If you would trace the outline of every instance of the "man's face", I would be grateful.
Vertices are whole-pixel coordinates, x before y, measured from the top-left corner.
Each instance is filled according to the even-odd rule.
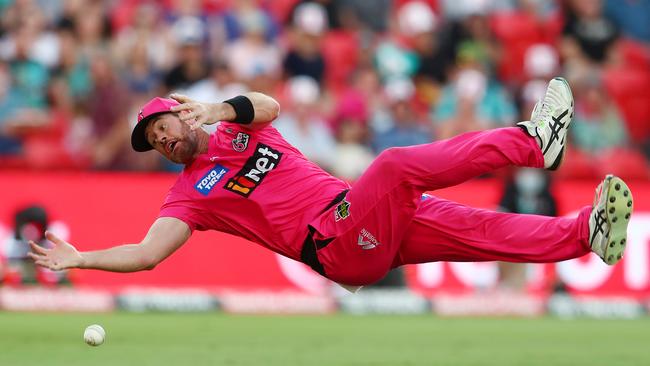
[[[153,119],[148,125],[145,131],[146,138],[153,148],[168,159],[176,163],[185,164],[192,161],[197,152],[198,146],[197,132],[190,129],[189,125],[181,121],[176,114],[170,113],[165,113]]]

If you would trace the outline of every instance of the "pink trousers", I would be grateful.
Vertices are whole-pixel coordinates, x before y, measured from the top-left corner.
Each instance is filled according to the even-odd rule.
[[[313,222],[315,240],[323,244],[317,251],[317,256],[323,267],[327,277],[337,282],[350,285],[366,285],[381,279],[390,269],[405,264],[439,261],[470,261],[553,262],[579,257],[589,252],[588,237],[588,215],[591,207],[583,208],[577,218],[565,218],[503,213],[469,207],[434,197],[422,199],[422,193],[458,184],[491,171],[508,165],[543,168],[543,156],[536,142],[519,128],[513,127],[464,134],[447,140],[421,145],[388,149],[382,152],[346,195],[345,200],[325,212]]]

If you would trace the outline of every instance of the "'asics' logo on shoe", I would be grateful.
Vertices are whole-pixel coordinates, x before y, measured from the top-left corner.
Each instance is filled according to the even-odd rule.
[[[594,216],[595,223],[595,228],[590,239],[590,245],[594,245],[592,244],[598,233],[606,234],[603,226],[606,224],[605,209],[602,209],[597,211],[597,212]]]
[[[358,236],[358,245],[362,247],[365,250],[372,249],[380,245],[380,244],[373,235],[364,228],[365,229],[362,229]]]
[[[564,112],[557,117],[552,117],[554,123],[549,126],[551,134],[548,142],[546,147],[543,152],[544,155],[548,150],[554,141],[558,141],[560,138],[559,134],[565,126],[565,123],[561,120],[568,114],[569,110],[564,110]]]

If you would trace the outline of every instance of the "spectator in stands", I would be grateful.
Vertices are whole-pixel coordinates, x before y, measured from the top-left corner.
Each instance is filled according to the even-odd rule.
[[[494,12],[513,11],[521,10],[530,14],[534,14],[537,19],[545,19],[554,15],[558,7],[558,1],[554,0],[492,0],[490,6],[491,4],[490,10]]]
[[[335,161],[334,153],[336,146],[335,140],[329,128],[319,112],[319,104],[320,94],[318,82],[307,76],[297,76],[287,81],[289,111],[282,113],[273,125],[280,131],[285,139],[299,150],[310,160],[316,163],[325,170],[331,171]]]
[[[445,31],[445,38],[448,43],[441,46],[442,51],[447,53],[446,57],[457,62],[468,54],[478,62],[487,73],[491,74],[499,62],[501,55],[501,49],[489,25],[489,12],[491,8],[491,2],[484,0],[455,0],[451,1],[444,1],[445,14],[450,16],[451,21],[450,28]]]
[[[325,63],[321,49],[321,38],[327,29],[327,16],[323,7],[316,3],[305,3],[298,6],[295,11],[293,23],[290,29],[290,47],[284,59],[284,72],[287,77],[302,75],[309,76],[321,84],[324,76],[325,68]]]
[[[154,92],[160,85],[160,75],[152,66],[148,59],[146,45],[141,43],[132,47],[129,53],[125,64],[125,68],[122,73],[126,82],[127,87],[131,93],[148,95]]]
[[[614,50],[613,46],[619,37],[619,30],[614,23],[602,14],[602,0],[568,0],[566,8],[566,21],[563,32],[564,37],[561,46],[562,55],[570,67],[581,68],[595,64],[602,64],[612,57],[610,53]]]
[[[583,165],[582,169],[593,177],[607,172],[631,178],[648,179],[648,166],[640,152],[634,150],[629,138],[627,128],[618,109],[607,94],[600,76],[596,74],[586,76],[574,83],[575,97],[575,114],[571,136],[577,150],[574,163]],[[578,169],[572,169],[572,172],[577,173]]]
[[[367,66],[363,66],[356,69],[353,75],[346,91],[342,93],[339,99],[342,100],[349,99],[356,100],[360,99],[363,100],[363,109],[372,113],[382,110],[384,103],[381,93],[377,93],[381,88],[381,84],[377,72],[373,67]],[[375,119],[371,115],[370,118]]]
[[[16,2],[7,11],[7,28],[10,32],[9,36],[4,39],[2,52],[4,58],[15,58],[18,50],[16,42],[19,38],[26,44],[25,49],[26,57],[50,69],[55,67],[59,57],[58,40],[56,34],[48,29],[46,15],[38,4],[33,0]]]
[[[205,35],[203,25],[200,19],[188,16],[178,19],[173,26],[172,31],[176,41],[179,46],[177,54],[178,58],[176,65],[165,75],[164,84],[168,92],[186,88],[192,84],[206,77],[208,74],[209,67],[204,50]]]
[[[172,19],[176,19],[184,17],[198,17],[202,15],[202,0],[171,0],[167,2],[168,18]]]
[[[46,102],[45,96],[49,75],[48,70],[44,65],[37,61],[32,56],[32,45],[39,32],[38,25],[32,25],[31,22],[27,21],[18,28],[8,34],[4,40],[0,53],[8,62],[9,69],[13,79],[12,88],[20,97],[24,107],[33,108],[44,108]]]
[[[606,94],[601,78],[597,75],[581,78],[578,83],[574,83],[575,95],[575,116],[572,129],[572,137],[576,147],[585,152],[593,154],[614,148],[625,147],[628,143],[628,134],[623,120],[617,108]]]
[[[413,107],[413,98],[415,91],[415,87],[410,79],[406,79],[390,80],[384,88],[384,92],[388,106],[385,116],[386,121],[374,121],[373,126],[375,130],[372,145],[376,154],[390,147],[394,147],[415,145],[427,143],[432,141],[432,135],[430,125],[421,119],[417,114]],[[375,118],[380,118],[383,116],[378,116]]]
[[[341,7],[340,14],[342,14],[342,27],[346,29],[369,32],[385,33],[388,28],[389,18],[391,7],[395,1],[391,0],[374,0],[372,1],[362,0],[337,1]]]
[[[516,112],[507,91],[496,81],[489,81],[486,75],[481,70],[474,67],[470,67],[458,71],[452,83],[444,88],[439,102],[434,111],[434,121],[437,130],[436,135],[438,139],[444,139],[465,132],[511,125],[515,122]]]
[[[350,97],[342,100],[338,104],[334,119],[332,124],[335,131],[337,142],[334,158],[333,174],[343,179],[350,180],[355,180],[362,174],[374,159],[374,155],[367,145],[368,135],[368,111],[364,99],[350,95]]]
[[[559,56],[555,48],[547,44],[535,44],[528,48],[524,57],[524,71],[528,80],[547,80],[559,72]]]
[[[422,1],[413,1],[401,6],[397,10],[394,29],[383,39],[379,41],[375,48],[374,57],[374,63],[378,74],[383,81],[394,79],[412,78],[418,72],[425,73],[429,71],[444,72],[444,70],[429,70],[429,66],[421,63],[430,61],[427,57],[434,52],[435,46],[432,36],[437,24],[437,19],[430,6]],[[438,78],[437,74],[433,76],[434,80]]]
[[[473,14],[484,13],[489,12],[492,8],[490,3],[496,1],[482,0],[441,0],[440,2],[443,13],[445,17],[453,21],[465,19]]]
[[[642,42],[650,43],[650,0],[605,0],[605,13],[625,35]]]
[[[263,37],[268,42],[272,42],[278,35],[279,31],[278,26],[270,15],[266,12],[259,8],[258,1],[254,0],[239,0],[232,2],[231,9],[227,9],[223,14],[223,23],[227,42],[232,42],[243,36],[246,32],[247,25],[242,23],[251,12],[259,13],[261,15],[259,19],[262,22],[261,27],[264,31]]]
[[[549,216],[557,216],[557,201],[552,194],[550,190],[551,182],[551,177],[548,172],[537,169],[525,168],[520,168],[515,170],[513,174],[506,179],[505,184],[504,192],[499,204],[500,211],[507,212],[529,214],[535,214]]]
[[[237,80],[228,66],[225,62],[217,60],[213,65],[209,75],[205,78],[193,84],[184,90],[184,94],[195,100],[208,102],[211,101],[223,101],[244,93],[248,91],[247,86]],[[205,130],[216,129],[216,125],[203,126]]]
[[[128,106],[129,97],[126,87],[117,76],[109,55],[100,53],[94,56],[91,61],[91,70],[93,89],[88,102],[88,110],[92,125],[93,149],[92,158],[94,167],[101,169],[129,169],[133,158],[128,149],[129,137],[129,123],[127,118],[128,108],[116,108],[116,106]]]
[[[383,80],[394,78],[409,78],[414,75],[419,65],[419,61],[416,54],[406,47],[394,42],[384,41],[378,45],[375,51],[374,62],[377,67],[377,71]]]
[[[73,19],[74,28],[79,47],[82,53],[88,57],[92,57],[94,53],[105,51],[109,49],[112,35],[112,31],[105,7],[105,2],[97,1],[84,1]]]
[[[74,99],[78,102],[84,102],[89,96],[92,86],[92,82],[90,72],[90,64],[88,55],[83,54],[78,47],[78,40],[76,34],[74,33],[72,24],[61,22],[58,27],[57,32],[59,41],[60,53],[60,57],[57,72],[66,78],[70,91]]]
[[[44,112],[47,105],[46,92],[49,80],[49,70],[41,61],[46,62],[52,67],[56,61],[56,50],[52,50],[52,43],[50,38],[43,35],[45,19],[36,5],[31,0],[15,4],[9,10],[16,18],[5,19],[8,31],[0,41],[0,58],[7,60],[0,65],[0,110],[2,114],[0,118],[0,153],[13,155],[22,159],[24,155],[24,140],[26,133],[31,129],[47,124],[47,117]]]
[[[11,120],[19,111],[23,100],[19,94],[12,86],[13,83],[9,67],[6,63],[0,61],[0,155],[16,155],[21,153],[22,149],[21,143],[19,139],[12,135],[7,122]]]
[[[169,29],[160,19],[160,9],[150,2],[144,2],[138,5],[130,23],[118,33],[115,39],[114,54],[117,61],[125,66],[135,62],[138,66],[129,66],[140,70],[146,65],[147,72],[138,71],[133,73],[141,76],[151,73],[160,79],[159,73],[172,68],[176,50],[173,37]],[[137,52],[137,56],[132,54]]]
[[[327,17],[327,28],[337,30],[344,28],[350,25],[351,20],[350,18],[355,16],[351,11],[351,6],[344,1],[336,0],[300,0],[293,9],[289,19],[293,21],[293,20],[298,9],[302,4],[317,4],[325,9]]]
[[[264,20],[266,15],[260,10],[254,8],[238,15],[242,29],[243,35],[224,49],[223,54],[229,67],[233,72],[236,78],[246,83],[251,90],[267,91],[273,88],[280,71],[282,62],[282,56],[280,50],[276,44],[267,42],[264,36],[266,32],[265,24]]]
[[[558,53],[552,46],[545,44],[536,44],[528,48],[524,56],[524,75],[526,80],[517,94],[520,113],[519,120],[526,120],[530,119],[531,114],[536,103],[544,97],[547,81],[559,72],[560,66]]]
[[[452,60],[442,51],[441,46],[445,41],[442,34],[446,34],[444,30],[441,32],[438,19],[429,5],[421,1],[411,1],[399,8],[397,18],[400,31],[417,56],[419,60],[415,78],[418,93],[427,104],[434,103],[438,97],[441,86],[447,81],[448,73],[452,65]]]
[[[48,101],[48,108],[43,110],[30,109],[24,110],[13,120],[9,121],[6,127],[15,136],[20,137],[23,147],[23,154],[24,164],[31,168],[74,168],[86,166],[86,157],[84,151],[76,151],[67,145],[67,140],[74,114],[74,106],[67,83],[66,79],[61,76],[53,76],[48,87],[47,97]]]

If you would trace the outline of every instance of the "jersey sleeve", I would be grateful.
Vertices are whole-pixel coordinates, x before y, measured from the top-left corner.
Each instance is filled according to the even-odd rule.
[[[201,226],[197,220],[198,214],[188,199],[183,199],[183,196],[173,191],[170,191],[167,196],[159,212],[158,217],[171,217],[179,219],[187,224],[192,232],[196,230],[201,230]]]
[[[239,132],[243,132],[253,136],[266,132],[270,129],[275,129],[272,124],[272,121],[260,123],[264,126],[259,126],[259,125],[254,128],[249,128],[244,126],[240,124],[227,121],[220,121],[219,124],[224,130],[233,130]]]

